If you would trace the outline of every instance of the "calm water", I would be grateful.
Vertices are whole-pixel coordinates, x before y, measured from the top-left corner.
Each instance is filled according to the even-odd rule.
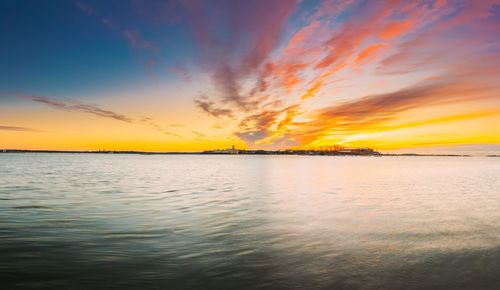
[[[0,289],[29,288],[93,289],[104,288],[159,288],[164,289],[205,288],[332,289],[347,288],[360,289],[429,288],[500,289],[500,158],[408,157],[247,156],[162,156],[83,154],[0,154]]]

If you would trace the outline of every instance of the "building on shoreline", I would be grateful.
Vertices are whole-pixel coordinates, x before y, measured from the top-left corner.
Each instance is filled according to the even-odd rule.
[[[370,148],[352,148],[338,147],[325,148],[302,150],[291,150],[293,149],[271,151],[265,150],[243,150],[235,149],[234,145],[231,147],[233,148],[220,150],[220,149],[201,152],[203,154],[235,154],[258,155],[322,155],[341,156],[345,155],[362,156],[381,156],[381,153]]]
[[[240,152],[245,150],[241,150],[235,149],[235,147],[233,144],[232,148],[224,149],[222,150],[218,149],[214,150],[210,150],[202,152],[204,154],[239,154]]]
[[[46,150],[32,150],[0,149],[0,153],[81,153],[104,154],[145,154],[149,155],[156,154],[214,154],[245,155],[315,155],[338,156],[382,156],[381,153],[370,148],[329,148],[307,149],[300,150],[290,149],[270,151],[266,150],[250,150],[236,149],[233,144],[232,148],[224,149],[211,150],[200,152],[154,152],[132,151],[109,151],[105,150],[91,151],[68,151]]]
[[[225,154],[239,154],[239,151],[241,150],[235,149],[235,147],[233,144],[231,149],[224,149],[223,152]]]

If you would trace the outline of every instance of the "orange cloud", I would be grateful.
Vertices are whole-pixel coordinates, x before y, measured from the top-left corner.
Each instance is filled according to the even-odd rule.
[[[320,22],[316,21],[311,24],[299,30],[289,42],[287,46],[282,53],[287,54],[301,54],[308,43],[309,38],[316,30],[319,26]]]
[[[389,40],[395,38],[408,31],[415,25],[415,21],[411,21],[407,21],[395,22],[387,24],[386,28],[379,34],[380,37],[385,40]]]
[[[293,105],[295,106],[291,106],[285,109],[285,118],[281,121],[278,124],[277,129],[276,127],[276,132],[282,133],[292,122],[294,118],[297,114],[298,113],[299,105]]]
[[[387,44],[380,44],[376,45],[373,45],[366,48],[361,52],[359,53],[357,59],[354,61],[357,63],[362,63],[363,61],[364,60],[370,57],[377,51],[382,48],[387,46]]]

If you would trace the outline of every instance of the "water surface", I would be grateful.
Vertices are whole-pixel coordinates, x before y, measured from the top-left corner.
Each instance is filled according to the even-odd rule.
[[[30,288],[93,289],[108,288],[153,288],[308,289],[409,289],[413,288],[456,289],[500,289],[500,159],[475,157],[359,157],[302,156],[141,155],[0,153],[0,289]]]

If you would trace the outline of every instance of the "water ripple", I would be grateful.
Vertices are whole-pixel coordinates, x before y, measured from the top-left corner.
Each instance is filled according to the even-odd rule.
[[[0,154],[0,250],[2,254],[0,265],[0,289],[30,288],[93,289],[126,288],[132,289],[159,288],[321,289],[491,289],[500,288],[500,194],[500,164],[493,159],[437,157],[415,158],[351,158],[291,156],[188,156],[61,154]]]

